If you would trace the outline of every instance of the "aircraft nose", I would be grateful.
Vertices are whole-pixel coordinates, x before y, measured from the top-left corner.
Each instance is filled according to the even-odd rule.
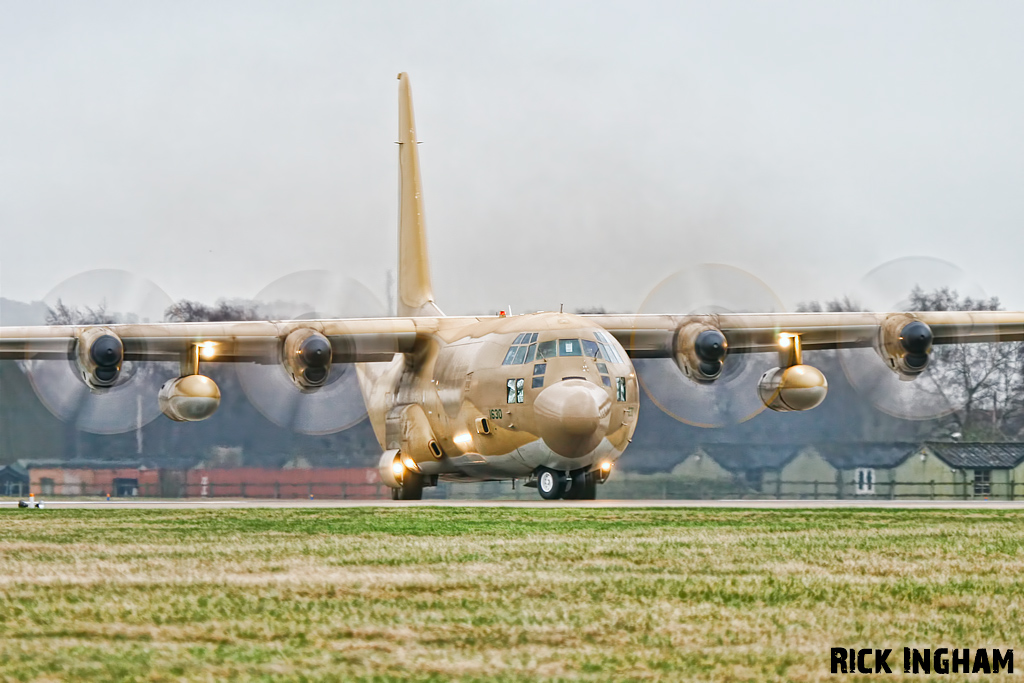
[[[581,457],[596,448],[607,432],[611,409],[611,401],[605,389],[588,381],[573,379],[552,384],[541,391],[534,403],[534,412],[538,434],[552,451],[569,458]]]

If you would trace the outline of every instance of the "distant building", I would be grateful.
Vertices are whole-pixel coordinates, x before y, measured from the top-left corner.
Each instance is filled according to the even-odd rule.
[[[18,463],[5,466],[0,466],[0,496],[21,496],[29,494],[29,475],[24,466]]]
[[[702,481],[718,485],[731,482],[737,495],[760,495],[773,498],[1000,498],[1007,499],[1024,498],[1024,443],[967,443],[927,442],[922,444],[908,443],[818,444],[799,446],[736,444],[706,444],[698,447],[673,468],[672,475],[692,481]]]

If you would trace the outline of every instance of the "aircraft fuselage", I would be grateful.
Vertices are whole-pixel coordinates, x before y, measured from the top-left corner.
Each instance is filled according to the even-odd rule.
[[[468,322],[465,326],[441,328],[433,335],[419,339],[415,353],[396,356],[390,363],[361,363],[357,369],[372,426],[383,450],[411,458],[421,474],[455,481],[526,478],[542,467],[564,472],[594,469],[619,458],[635,431],[639,405],[636,373],[624,349],[603,329],[578,316],[561,313],[538,313]]]

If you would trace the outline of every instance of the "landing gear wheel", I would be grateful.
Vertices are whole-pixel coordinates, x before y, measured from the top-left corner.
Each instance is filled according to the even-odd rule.
[[[579,500],[592,500],[596,499],[596,492],[597,480],[594,472],[577,472],[572,475],[570,489],[562,496],[566,499]]]
[[[424,486],[422,478],[419,474],[407,471],[404,476],[401,483],[401,487],[391,489],[392,496],[392,500],[421,500]]]
[[[546,500],[554,500],[560,498],[565,491],[566,485],[566,478],[564,473],[546,468],[542,468],[538,471],[537,484],[538,490],[542,498]]]

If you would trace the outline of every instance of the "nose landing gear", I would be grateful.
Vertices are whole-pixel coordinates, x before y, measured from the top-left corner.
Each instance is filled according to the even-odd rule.
[[[555,500],[562,497],[566,489],[566,477],[564,473],[547,468],[539,468],[537,475],[537,488],[542,498],[546,500]]]
[[[594,500],[596,496],[597,474],[591,471],[579,470],[568,474],[548,468],[542,467],[537,469],[536,478],[536,484],[541,497],[546,500],[555,500],[560,498],[568,500]]]

